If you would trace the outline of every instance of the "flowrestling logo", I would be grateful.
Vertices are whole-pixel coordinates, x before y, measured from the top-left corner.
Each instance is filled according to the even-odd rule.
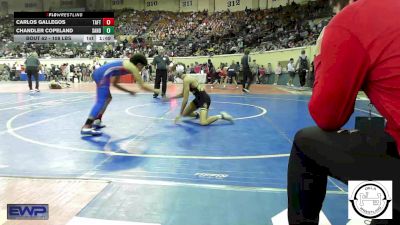
[[[348,188],[349,186],[349,205],[348,207],[349,219],[367,218],[370,219],[392,219],[392,181],[349,181]]]

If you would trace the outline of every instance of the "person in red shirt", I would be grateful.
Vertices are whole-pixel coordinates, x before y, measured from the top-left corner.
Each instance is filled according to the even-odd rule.
[[[195,64],[194,71],[197,75],[198,74],[201,72],[201,64],[200,66],[197,62]]]
[[[215,88],[215,86],[218,82],[220,86],[223,85],[224,89],[226,85],[227,71],[227,67],[226,69],[223,63],[221,63],[220,67],[216,72],[214,81],[211,87],[211,88]]]
[[[263,65],[259,68],[259,74],[258,72],[259,76],[259,77],[258,79],[260,84],[264,84],[265,82],[265,69]]]
[[[325,197],[328,175],[346,183],[350,180],[391,180],[393,184],[393,220],[373,220],[372,224],[400,224],[400,79],[400,22],[397,18],[400,11],[400,0],[379,1],[375,0],[331,0],[331,4],[339,11],[322,32],[317,42],[317,52],[315,60],[315,80],[313,92],[309,105],[309,112],[318,126],[300,130],[295,136],[288,166],[288,219],[290,225],[317,225],[321,208]],[[354,111],[357,94],[361,89],[365,92],[374,106],[387,121],[385,130],[375,129],[371,131],[363,130],[339,130],[347,122]]]
[[[221,76],[220,80],[221,78],[220,84],[223,84],[223,88],[225,88],[228,80],[228,68],[227,64],[223,64],[222,66],[221,64],[220,78]]]

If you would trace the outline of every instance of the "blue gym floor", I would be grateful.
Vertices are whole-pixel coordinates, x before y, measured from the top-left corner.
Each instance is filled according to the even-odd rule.
[[[113,220],[130,221],[168,225],[272,225],[271,218],[286,208],[286,170],[292,141],[296,131],[302,128],[315,125],[307,110],[309,96],[301,95],[212,95],[210,116],[225,110],[237,119],[233,124],[226,121],[219,121],[209,126],[200,126],[197,120],[187,119],[176,125],[172,122],[180,108],[180,101],[164,102],[147,94],[139,94],[133,97],[125,94],[114,94],[113,99],[102,121],[108,126],[103,129],[104,135],[100,137],[81,137],[79,132],[94,102],[94,93],[43,93],[33,95],[22,93],[0,93],[0,176],[93,179],[104,179],[112,182],[77,216]],[[334,179],[329,179],[328,192],[323,211],[333,225],[347,224],[347,200],[346,186]],[[355,115],[367,115],[368,101],[357,101],[357,109],[346,127],[353,128]]]

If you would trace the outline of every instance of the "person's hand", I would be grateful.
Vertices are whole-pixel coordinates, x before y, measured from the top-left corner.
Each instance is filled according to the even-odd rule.
[[[319,36],[316,43],[316,56],[318,56],[321,52],[321,47],[324,34],[324,32],[326,27],[324,27]]]
[[[176,116],[176,117],[174,121],[175,124],[179,123],[179,122],[181,118],[181,116],[180,115]]]

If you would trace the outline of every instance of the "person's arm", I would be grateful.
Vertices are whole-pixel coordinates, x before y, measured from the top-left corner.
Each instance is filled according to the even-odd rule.
[[[182,92],[179,94],[173,97],[168,98],[168,100],[176,99],[184,97],[183,96],[183,89]]]
[[[156,56],[153,58],[152,65],[154,65],[156,68],[158,56]]]
[[[185,108],[186,108],[186,106],[188,102],[190,88],[191,78],[186,78],[184,81],[182,94],[183,96],[182,104],[181,106],[180,115],[182,116],[183,113]]]
[[[128,93],[132,95],[136,94],[135,93],[134,91],[127,89],[124,87],[120,85],[119,84],[120,76],[115,76],[113,82],[113,86],[117,88],[117,89]]]
[[[295,72],[297,69],[298,63],[299,65],[300,58],[298,58],[295,64],[294,68]]]
[[[168,68],[171,63],[171,61],[169,57],[167,57],[167,63],[166,61],[167,67]]]
[[[136,67],[136,66],[131,63],[131,62],[127,60],[123,62],[123,67],[131,73],[134,78],[136,82],[143,90],[151,92],[158,92],[154,89],[149,85],[144,83],[139,73],[139,71]]]
[[[172,97],[166,98],[164,98],[164,101],[169,101],[170,100],[182,98],[184,95],[183,96],[184,89],[182,89],[182,92]],[[176,70],[174,68],[171,69]],[[184,79],[183,82],[184,83],[185,83]],[[173,66],[176,67],[176,65]]]
[[[39,60],[39,59],[36,58],[38,67],[37,66],[38,70],[42,70],[43,68],[43,64],[42,66]],[[45,73],[45,72],[44,71],[44,73]]]
[[[320,52],[315,61],[315,80],[313,92],[309,105],[309,110],[312,117],[316,123],[321,129],[331,131],[340,129],[348,120],[354,110],[355,102],[358,92],[361,88],[365,80],[366,75],[369,68],[370,62],[367,50],[363,47],[358,38],[353,35],[350,31],[344,28],[336,26],[331,26],[326,28],[322,39],[320,38],[322,44],[317,42],[317,53]]]
[[[190,78],[186,78],[184,81],[183,88],[182,92],[176,96],[169,99],[173,99],[182,98],[183,96],[183,100],[181,106],[180,114],[175,118],[174,122],[177,123],[179,122],[181,117],[183,114],[184,110],[186,107],[188,101],[190,85],[191,79]]]

